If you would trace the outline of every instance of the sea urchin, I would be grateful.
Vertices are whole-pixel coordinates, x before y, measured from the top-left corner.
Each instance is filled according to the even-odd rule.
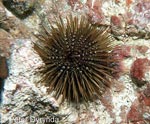
[[[66,18],[66,24],[61,17],[53,24],[50,23],[50,30],[43,26],[44,31],[40,34],[36,35],[39,42],[35,42],[34,48],[40,56],[45,64],[45,65],[41,67],[40,74],[41,74],[41,78],[40,82],[45,84],[45,86],[49,86],[49,92],[56,91],[56,99],[62,94],[64,99],[66,99],[70,102],[78,102],[82,100],[86,101],[90,100],[93,101],[93,96],[97,96],[100,97],[105,89],[110,86],[112,77],[111,74],[114,68],[109,65],[114,64],[115,60],[112,57],[111,51],[113,47],[112,43],[112,39],[105,29],[101,27],[93,26],[83,15],[79,18],[71,16]]]

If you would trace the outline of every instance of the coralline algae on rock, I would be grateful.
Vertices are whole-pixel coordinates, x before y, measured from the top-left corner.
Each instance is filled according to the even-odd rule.
[[[69,124],[73,123],[78,124],[83,124],[87,123],[96,124],[125,124],[129,122],[130,124],[149,122],[150,105],[149,94],[149,90],[148,86],[150,78],[150,73],[144,73],[144,79],[148,82],[141,87],[137,87],[133,83],[130,76],[130,70],[132,65],[137,59],[150,59],[149,48],[150,44],[150,40],[144,40],[150,38],[149,32],[149,0],[87,0],[68,0],[70,1],[62,0],[40,0],[44,2],[41,5],[41,11],[37,14],[41,14],[44,10],[47,17],[53,21],[56,15],[61,15],[63,19],[68,13],[75,13],[76,16],[81,15],[87,15],[89,20],[93,23],[95,22],[99,25],[104,25],[110,27],[110,31],[112,34],[118,41],[122,47],[117,52],[119,58],[121,59],[120,63],[120,72],[122,71],[117,78],[118,82],[114,84],[110,90],[105,93],[107,94],[103,96],[104,98],[94,104],[90,102],[88,108],[91,110],[86,110],[85,106],[81,105],[79,109],[74,108],[74,105],[70,106],[65,102],[62,103],[60,107],[58,112],[62,115],[66,114],[69,116],[61,123]],[[0,9],[1,7],[4,15],[8,20],[4,23],[4,20],[0,20],[0,24],[4,24],[2,28],[8,33],[10,33],[12,37],[16,39],[11,48],[11,57],[8,62],[9,62],[9,77],[5,81],[4,94],[3,92],[4,100],[3,107],[1,111],[4,123],[9,121],[9,117],[16,117],[23,118],[27,116],[32,115],[39,118],[39,115],[44,114],[48,115],[49,114],[56,117],[59,114],[52,113],[52,115],[46,110],[50,110],[51,102],[56,100],[55,99],[51,100],[52,96],[46,97],[45,87],[33,86],[36,79],[33,70],[39,67],[39,65],[43,64],[41,60],[38,55],[33,52],[33,45],[30,39],[25,39],[24,34],[27,38],[31,38],[34,42],[36,38],[32,35],[32,32],[37,32],[31,24],[35,24],[34,21],[38,24],[37,19],[39,21],[38,17],[34,18],[32,15],[24,20],[20,20],[13,15],[6,11],[6,8],[0,5]],[[142,65],[146,65],[143,62],[141,65],[137,64],[137,68],[143,69]],[[26,26],[33,29],[28,28],[24,30]],[[111,31],[114,27],[114,33]],[[115,33],[120,34],[117,37]],[[4,44],[7,49],[8,45]],[[28,120],[26,124],[30,124]],[[25,22],[24,26],[21,25]],[[3,28],[5,24],[6,28]],[[139,47],[141,46],[147,46],[145,47]],[[138,7],[138,11],[136,7]]]

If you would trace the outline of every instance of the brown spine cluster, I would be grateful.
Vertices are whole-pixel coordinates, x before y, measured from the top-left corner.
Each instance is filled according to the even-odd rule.
[[[113,45],[112,38],[107,32],[104,28],[94,26],[83,16],[79,18],[77,17],[69,16],[64,23],[61,17],[56,21],[55,25],[50,24],[50,31],[44,25],[43,28],[44,32],[35,36],[38,38],[38,42],[35,43],[34,48],[40,56],[45,64],[45,65],[41,67],[40,74],[41,74],[41,78],[40,82],[49,87],[49,92],[56,91],[56,99],[62,94],[64,99],[66,99],[70,102],[75,102],[79,103],[81,101],[93,101],[95,95],[100,98],[105,89],[111,85],[111,81],[112,77],[111,75],[114,70],[111,65],[116,62],[112,57],[112,53]]]

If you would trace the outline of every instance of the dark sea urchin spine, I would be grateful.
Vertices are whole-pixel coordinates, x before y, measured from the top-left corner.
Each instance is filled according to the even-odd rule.
[[[49,92],[56,91],[56,99],[62,94],[64,99],[66,99],[70,102],[79,102],[82,100],[86,101],[90,100],[93,101],[93,96],[100,97],[106,88],[110,86],[112,77],[111,75],[114,69],[110,65],[116,62],[112,57],[111,51],[113,47],[111,37],[104,28],[94,26],[83,16],[79,18],[71,16],[65,19],[67,20],[65,24],[61,18],[56,21],[55,25],[50,24],[51,30],[47,30],[47,28],[43,26],[44,33],[37,35],[39,42],[35,42],[34,48],[40,56],[45,64],[45,65],[41,67],[40,74],[41,74],[41,78],[40,82],[49,87]]]

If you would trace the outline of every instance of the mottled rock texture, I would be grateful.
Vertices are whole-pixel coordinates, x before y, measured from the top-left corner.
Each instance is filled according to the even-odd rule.
[[[140,58],[136,59],[132,65],[130,72],[131,76],[131,77],[133,81],[137,86],[141,86],[144,85],[144,84],[149,82],[149,80],[146,80],[145,75],[146,73],[150,73],[150,60],[146,59],[148,58],[141,59],[143,58]]]
[[[23,19],[32,14],[34,10],[35,0],[2,0],[3,3],[5,7],[9,10],[19,18]]]
[[[150,100],[149,95],[150,90],[149,86],[150,75],[148,70],[150,57],[150,0],[0,0],[0,55],[4,57],[8,58],[9,68],[9,75],[5,80],[5,89],[3,94],[5,105],[3,106],[2,117],[6,118],[10,117],[23,117],[31,115],[27,112],[30,112],[37,117],[43,113],[49,113],[56,115],[50,109],[49,99],[52,97],[48,98],[43,97],[44,92],[40,93],[33,90],[37,89],[43,91],[43,87],[36,88],[32,86],[38,78],[37,76],[35,79],[33,71],[34,71],[43,63],[37,54],[33,52],[32,43],[36,41],[33,32],[36,33],[41,30],[39,24],[49,18],[53,24],[56,16],[60,16],[64,19],[70,13],[77,16],[85,15],[92,24],[96,26],[103,26],[108,28],[108,32],[114,37],[116,38],[116,44],[119,44],[119,47],[114,49],[114,53],[120,60],[118,65],[116,65],[117,76],[114,75],[117,81],[113,83],[112,87],[106,91],[101,100],[94,103],[89,103],[88,110],[81,103],[80,109],[77,109],[72,106],[68,106],[66,102],[61,103],[58,113],[68,114],[68,118],[66,118],[65,124],[106,124],[150,124]],[[41,6],[35,6],[39,1]],[[17,114],[19,113],[25,112],[25,114]],[[8,122],[9,118],[3,123]],[[0,79],[0,83],[4,79]],[[14,113],[18,115],[13,116]],[[5,68],[5,65],[1,66]],[[39,114],[35,112],[40,112]],[[30,102],[33,101],[33,104]]]

